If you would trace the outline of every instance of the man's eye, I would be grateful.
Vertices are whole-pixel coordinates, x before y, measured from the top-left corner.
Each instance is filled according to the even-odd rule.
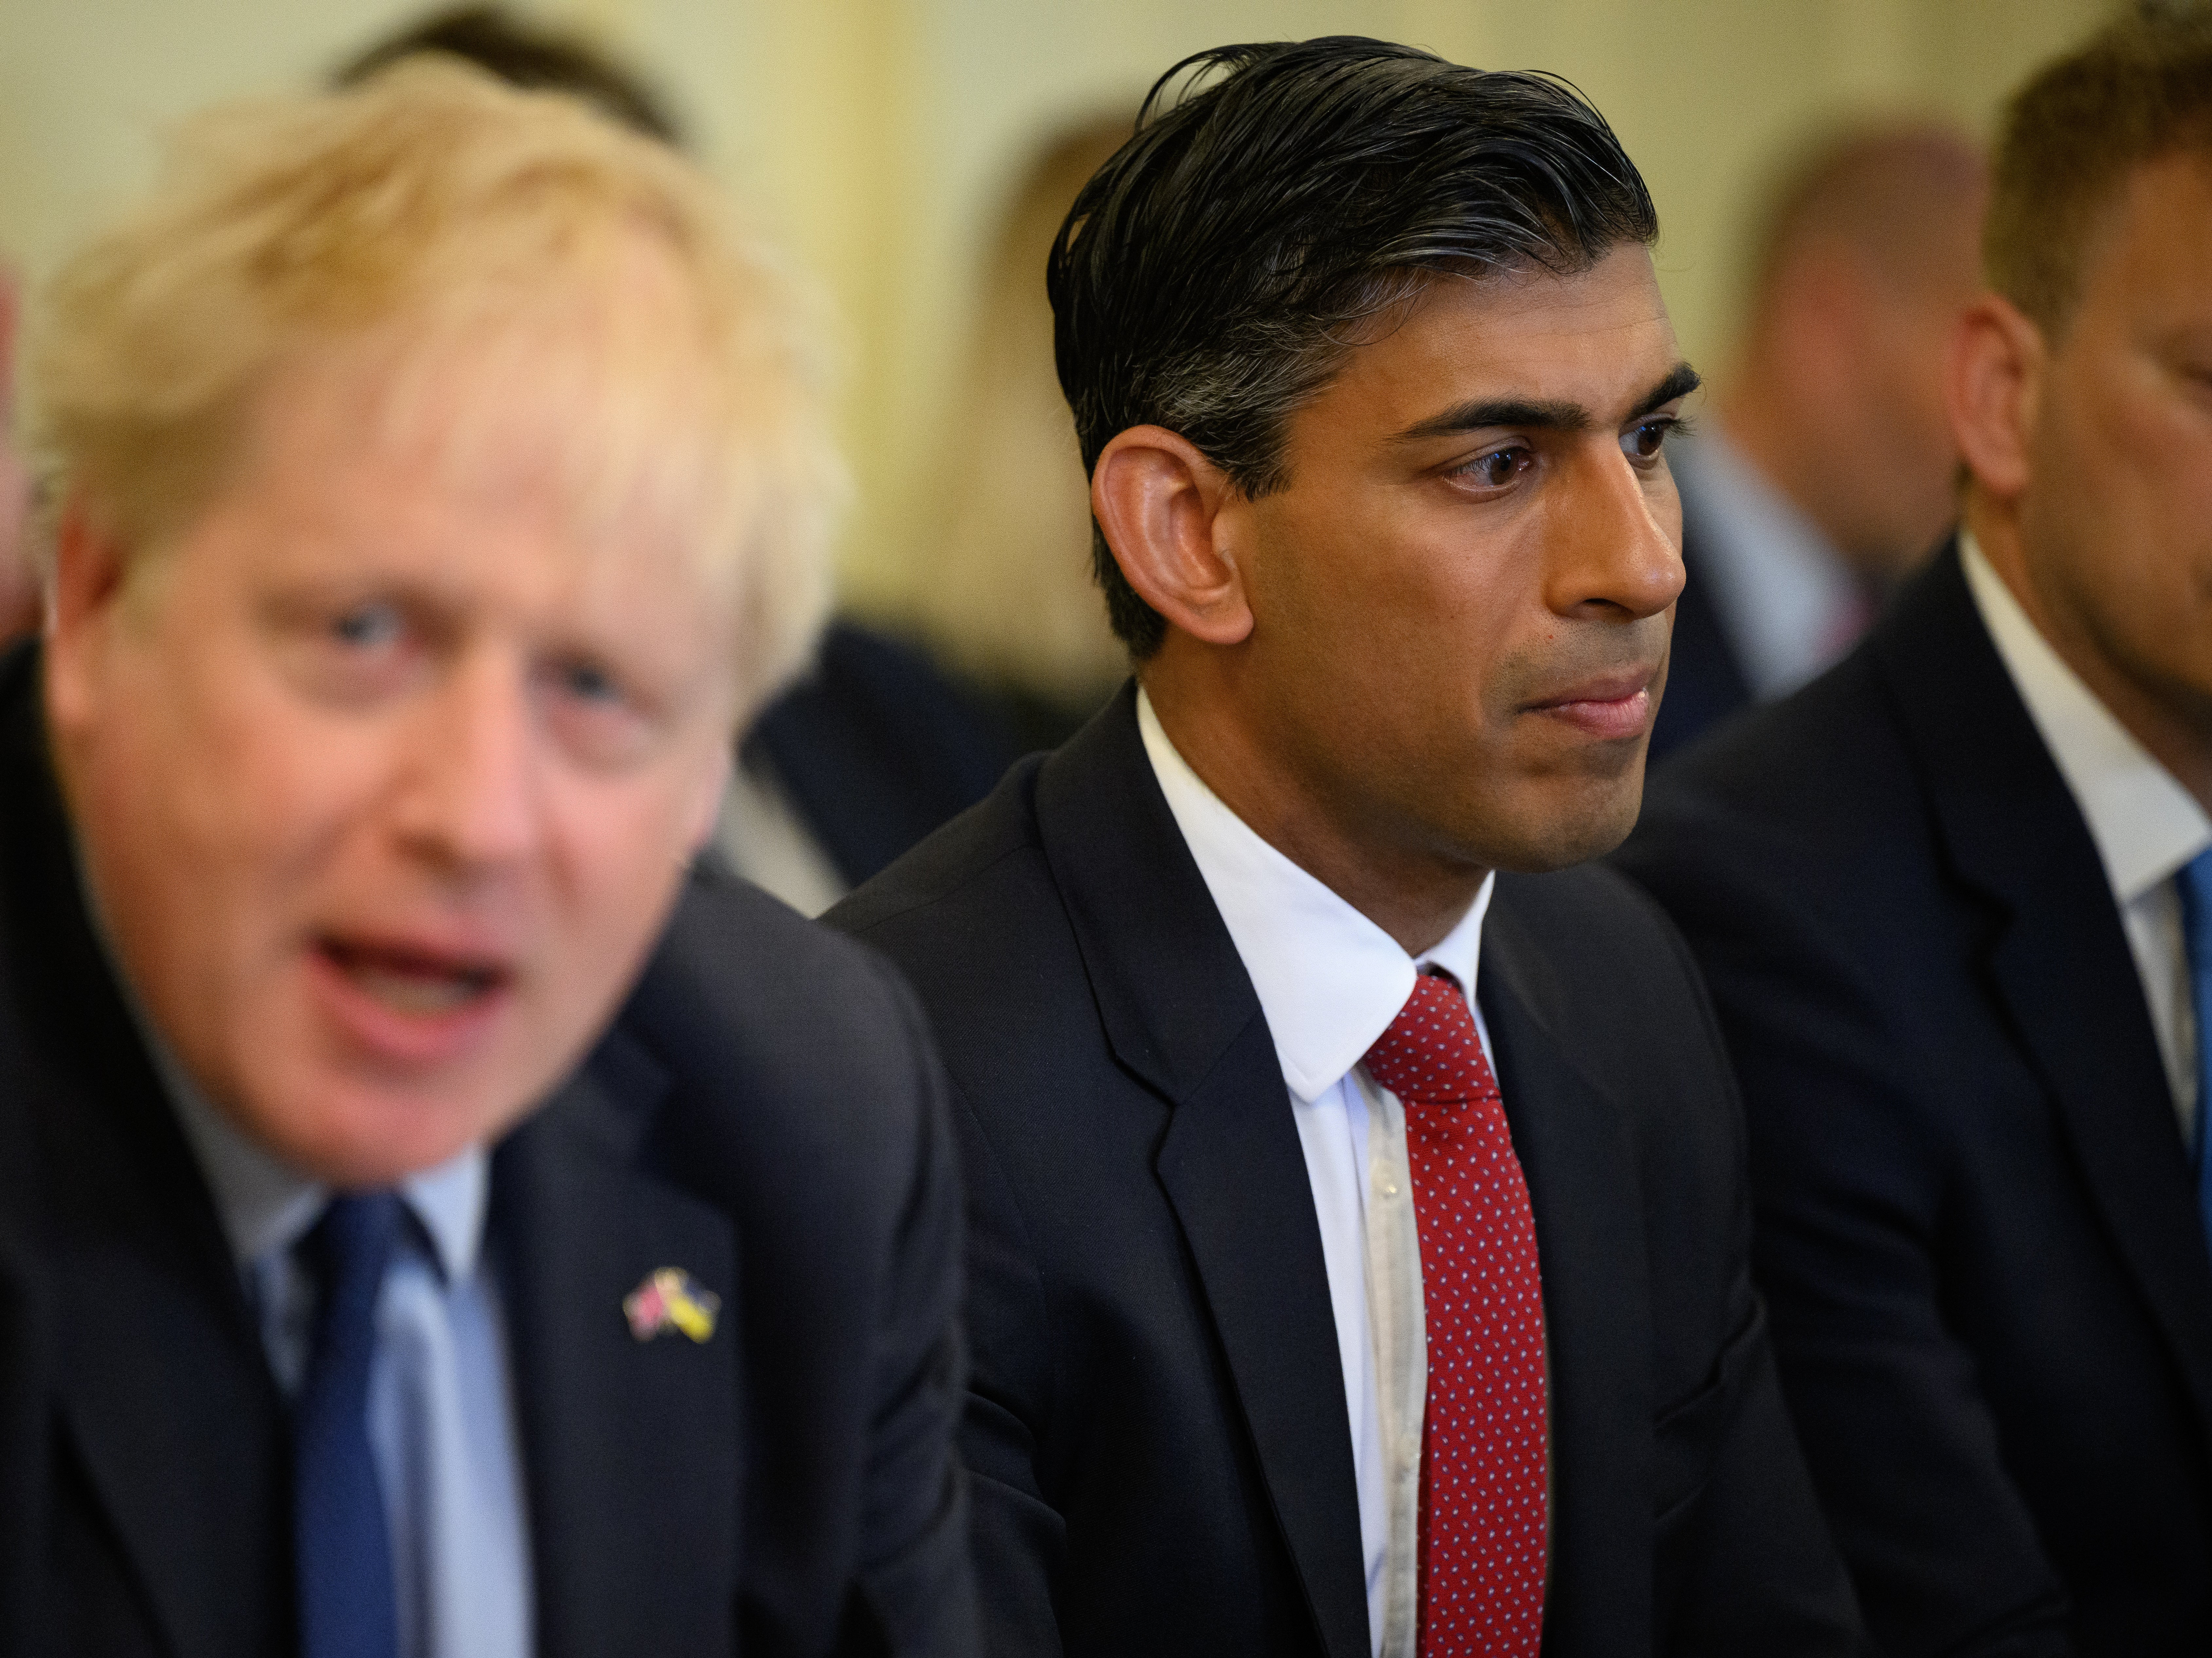
[[[378,603],[361,605],[339,614],[331,623],[331,632],[337,641],[353,649],[368,650],[380,648],[394,643],[403,634],[404,621],[396,605]]]
[[[621,689],[613,677],[599,666],[587,663],[569,664],[557,671],[557,683],[566,694],[581,701],[612,705],[623,700]]]
[[[1640,422],[1628,430],[1622,439],[1623,450],[1632,459],[1642,460],[1653,459],[1659,454],[1669,433],[1677,422],[1671,419],[1655,419]]]
[[[1459,469],[1461,475],[1474,483],[1487,488],[1501,488],[1510,483],[1516,477],[1530,464],[1531,458],[1526,449],[1518,446],[1484,454],[1467,463]]]

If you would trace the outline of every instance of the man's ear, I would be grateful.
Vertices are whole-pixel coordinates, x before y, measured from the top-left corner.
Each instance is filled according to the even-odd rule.
[[[2048,355],[2040,329],[2014,306],[2000,295],[1984,293],[1960,317],[1953,330],[1946,367],[1945,398],[1954,437],[1965,462],[1983,489],[1999,499],[2017,496],[2029,482],[2029,441],[2036,420]]]
[[[1237,644],[1249,635],[1254,622],[1234,550],[1223,544],[1228,519],[1221,509],[1239,494],[1226,476],[1187,440],[1161,427],[1146,425],[1125,429],[1109,442],[1092,471],[1092,510],[1123,574],[1139,595],[1173,626],[1212,646]]]
[[[90,512],[81,496],[72,496],[65,504],[56,524],[53,570],[46,620],[45,665],[46,704],[56,724],[65,727],[89,717],[95,700],[100,657],[125,595],[125,559],[118,537]]]

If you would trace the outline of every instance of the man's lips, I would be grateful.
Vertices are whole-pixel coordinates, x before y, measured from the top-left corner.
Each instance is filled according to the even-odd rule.
[[[1523,704],[1523,710],[1564,720],[1603,740],[1622,740],[1644,735],[1653,714],[1649,688],[1656,667],[1632,669],[1587,679],[1563,690]]]
[[[432,1063],[459,1055],[509,1000],[514,980],[513,967],[492,953],[432,944],[422,941],[324,935],[314,941],[309,963],[327,1008],[356,1042],[390,1060],[410,1064]]]

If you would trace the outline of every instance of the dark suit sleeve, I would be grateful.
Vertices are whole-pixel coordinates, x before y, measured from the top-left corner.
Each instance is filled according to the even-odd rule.
[[[908,1039],[921,1118],[912,1179],[897,1229],[889,1297],[881,1310],[878,1370],[860,1521],[860,1580],[839,1636],[840,1658],[883,1652],[922,1658],[965,1658],[975,1649],[975,1605],[969,1566],[968,1496],[951,1443],[963,1395],[965,1355],[960,1325],[962,1247],[961,1182],[944,1074],[909,990],[885,967]]]
[[[1843,962],[1800,891],[1772,872],[1790,866],[1784,848],[1757,848],[1692,817],[1645,827],[1620,861],[1661,899],[1686,932],[1705,973],[1747,1104],[1756,1275],[1771,1306],[1776,1353],[1803,1449],[1874,1634],[1886,1653],[2056,1657],[2067,1652],[2064,1600],[2021,1497],[2007,1475],[1969,1351],[1947,1330],[1935,1248],[1944,1215],[1941,1151],[1922,1142],[1911,1095],[1926,1082],[1881,1011],[1882,996]],[[1741,1430],[1754,1438],[1773,1435],[1764,1401]]]
[[[969,1477],[974,1505],[974,1552],[984,1640],[980,1650],[994,1658],[1056,1658],[1062,1649],[1053,1594],[1064,1552],[1066,1522],[1044,1497],[1036,1448],[1051,1406],[1050,1349],[1042,1286],[1028,1244],[1028,1230],[1004,1170],[972,1110],[956,1097],[955,1108],[969,1180],[968,1238],[969,1317],[975,1348],[959,1448]]]
[[[1707,1381],[1687,1398],[1664,1404],[1653,1426],[1660,1510],[1656,1514],[1656,1650],[1684,1658],[1723,1654],[1850,1655],[1866,1650],[1858,1610],[1828,1525],[1818,1504],[1777,1374],[1768,1318],[1750,1272],[1751,1223],[1741,1106],[1712,1007],[1693,960],[1676,929],[1661,921],[1696,1011],[1697,1029],[1728,1125],[1729,1199],[1723,1210],[1729,1335]]]
[[[0,1504],[0,1652],[24,1655],[45,1650],[40,1613],[48,1593],[46,1575],[51,1566],[45,1526],[51,1449],[45,1430],[46,1394],[45,1327],[27,1248],[20,1248],[11,1214],[0,1215],[0,1491],[6,1497]]]

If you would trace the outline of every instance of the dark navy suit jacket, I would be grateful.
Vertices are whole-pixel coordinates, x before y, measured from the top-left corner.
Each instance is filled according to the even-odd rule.
[[[1686,582],[1675,606],[1666,686],[1650,741],[1648,761],[1654,763],[1693,742],[1753,704],[1752,691],[1737,651],[1726,635],[1701,551],[1695,520],[1686,501],[1683,558]]]
[[[1702,963],[1746,1093],[1758,1224],[1755,1253],[1793,1413],[1874,1631],[1887,1652],[2172,1658],[2212,1652],[2212,1272],[2172,1101],[2120,917],[2087,826],[2001,663],[1950,548],[1911,585],[1868,641],[1829,674],[1662,770],[1620,864],[1666,904]]]
[[[985,797],[1019,753],[1015,739],[978,696],[967,692],[919,649],[842,620],[826,630],[811,671],[765,709],[745,737],[741,758],[766,761],[816,841],[848,886],[862,883],[952,817]]]
[[[974,1640],[966,1513],[949,1440],[960,1399],[958,1181],[940,1071],[910,996],[883,964],[732,879],[698,873],[631,997],[585,1065],[494,1152],[489,1244],[501,1272],[530,1506],[539,1651],[549,1658],[651,1655],[968,1654]],[[42,741],[33,650],[0,664],[0,1653],[126,1658],[276,1658],[295,1650],[286,1416],[213,1206],[87,920]],[[647,1272],[680,1266],[725,1300],[712,1339],[634,1339],[621,1303]]]
[[[887,952],[918,988],[952,1074],[969,1188],[969,1322],[975,1365],[961,1446],[971,1476],[988,1654],[1365,1658],[1370,1644],[1348,1412],[1312,1193],[1275,1047],[1248,975],[1152,774],[1127,690],[1062,750],[1020,763],[995,793],[831,912],[829,920]],[[1856,1616],[1784,1416],[1760,1306],[1749,1284],[1740,1114],[1716,1028],[1682,944],[1654,907],[1603,870],[1501,878],[1486,923],[1480,993],[1538,1228],[1553,1382],[1553,1553],[1545,1649],[1553,1658],[1851,1652]]]

